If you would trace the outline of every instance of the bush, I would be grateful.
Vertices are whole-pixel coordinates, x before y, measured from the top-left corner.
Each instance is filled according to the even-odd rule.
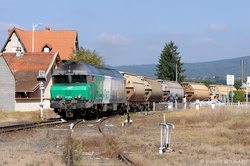
[[[243,102],[245,97],[245,93],[242,91],[232,91],[234,92],[233,101],[234,102],[239,102],[237,101]],[[232,101],[232,98],[230,94],[231,92],[229,94],[229,100]]]

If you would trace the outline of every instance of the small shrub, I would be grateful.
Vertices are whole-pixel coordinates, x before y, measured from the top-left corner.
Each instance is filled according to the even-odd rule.
[[[230,93],[232,92],[229,92],[229,100],[232,101],[232,98],[233,100],[233,102],[239,102],[237,101],[242,102],[244,101],[245,95],[243,91],[234,91],[233,90],[234,94],[233,98],[231,96]]]
[[[52,138],[53,140],[57,140],[58,138],[58,136],[53,136]]]
[[[73,147],[74,150],[73,155],[73,160],[75,165],[79,165],[83,157],[82,154],[82,143],[83,142],[74,140]]]

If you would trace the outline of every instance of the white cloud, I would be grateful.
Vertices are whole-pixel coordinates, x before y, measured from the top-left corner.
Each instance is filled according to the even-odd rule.
[[[7,31],[7,29],[11,29],[15,27],[22,29],[23,28],[19,25],[14,23],[10,23],[0,22],[0,26],[2,30],[3,28],[6,32],[7,33],[6,29]]]
[[[208,27],[209,30],[212,31],[224,31],[229,29],[229,26],[225,24],[210,24]]]
[[[118,45],[127,45],[131,43],[130,39],[129,39],[125,37],[120,34],[115,34],[111,35],[106,33],[103,33],[99,35],[96,39],[96,41],[100,42],[104,42],[105,44]]]
[[[0,46],[3,46],[4,42],[5,43],[8,36],[8,29],[13,29],[15,27],[22,29],[22,27],[20,25],[13,23],[0,22]]]

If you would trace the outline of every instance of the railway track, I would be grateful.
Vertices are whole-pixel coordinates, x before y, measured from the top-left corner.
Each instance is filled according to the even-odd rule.
[[[81,119],[79,120],[78,120],[74,123],[72,123],[68,134],[68,138],[67,149],[67,166],[74,166],[73,153],[73,149],[72,142],[73,144],[72,137],[72,133],[74,129],[76,126],[84,121],[85,120]]]
[[[120,150],[117,150],[121,148],[116,146],[120,145],[118,144],[117,144],[115,140],[111,139],[109,139],[110,133],[106,131],[104,131],[105,127],[104,123],[108,120],[115,117],[117,115],[112,116],[103,118],[98,122],[97,127],[98,130],[107,141],[110,147],[115,147],[111,150],[114,150],[117,155],[118,158],[127,164],[136,166],[137,164],[128,157]],[[75,150],[73,146],[74,142],[74,138],[75,134],[73,136],[73,133],[76,133],[78,129],[77,127],[78,125],[83,123],[85,121],[81,119],[82,120],[78,120],[70,125],[70,129],[68,134],[67,143],[67,156],[66,154],[67,158],[66,165],[69,166],[75,166],[74,161],[74,152]],[[87,123],[86,125],[88,125]],[[80,126],[79,128],[81,128]]]
[[[0,126],[0,133],[13,132],[17,131],[22,130],[33,128],[43,127],[45,126],[56,125],[61,124],[66,122],[64,121],[62,121],[58,119],[54,119],[56,120],[51,120],[38,122],[28,123],[20,124],[5,126]]]
[[[30,129],[42,127],[57,125],[64,124],[69,124],[70,128],[68,131],[67,142],[66,147],[67,145],[67,158],[66,165],[69,166],[75,166],[73,158],[74,158],[74,151],[73,144],[74,140],[72,134],[75,128],[85,120],[82,119],[74,121],[62,121],[58,119],[54,119],[56,120],[51,120],[39,122],[29,123],[20,124],[5,126],[0,126],[0,133],[4,133],[13,132]],[[102,130],[106,127],[103,124],[109,119],[113,118],[116,116],[111,116],[109,117],[105,117],[100,120],[97,125],[97,128],[104,138],[108,140],[108,144],[112,146],[114,145],[118,145],[114,140],[108,139],[110,133],[106,131]],[[134,162],[128,158],[125,154],[120,151],[118,147],[115,147],[114,150],[118,157],[120,159],[126,163],[132,165],[136,165],[135,162]]]
[[[116,153],[117,153],[119,158],[127,164],[133,165],[136,166],[137,164],[128,157],[120,150],[117,150],[120,148],[115,148]],[[113,118],[118,115],[113,115],[115,116],[106,117],[101,119],[99,124],[98,127],[99,130],[106,139],[108,138],[109,134],[104,132],[102,125],[105,121],[111,118]],[[115,143],[113,141],[115,140],[110,141],[110,139],[108,143],[111,145]]]
[[[68,121],[64,121],[57,119],[53,120],[51,120],[38,122],[28,123],[12,125],[4,126],[0,126],[0,133],[3,133],[14,132],[29,129],[42,127],[49,126],[64,124],[70,124],[70,129],[68,133],[67,140],[68,138],[67,149],[68,149],[67,154],[67,166],[74,166],[73,158],[72,137],[72,133],[74,128],[83,121],[83,119],[77,120]]]

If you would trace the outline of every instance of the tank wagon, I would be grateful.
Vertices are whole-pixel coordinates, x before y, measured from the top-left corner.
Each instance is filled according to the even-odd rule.
[[[155,79],[147,78],[145,76],[144,80],[148,82],[151,86],[152,87],[151,92],[151,94],[148,99],[149,102],[157,102],[161,101],[162,97],[162,88],[160,83]]]
[[[197,99],[202,100],[210,97],[210,92],[209,90],[204,84],[198,83],[182,82],[181,85],[183,87],[186,98],[188,102],[191,102],[197,100]]]
[[[162,98],[162,90],[161,86],[157,81],[157,80],[150,78],[141,76],[137,76],[144,82],[145,92],[145,100],[143,108],[143,110],[152,110],[153,108],[153,102],[160,102]]]
[[[122,72],[121,73],[124,77],[126,80],[127,104],[128,102],[129,110],[132,111],[139,111],[148,110],[152,109],[153,105],[153,102],[157,102],[161,101],[162,93],[161,85],[154,79],[148,78],[142,76],[138,76],[133,74]]]
[[[145,93],[146,93],[145,90],[146,89],[144,84],[143,80],[142,80],[136,75],[123,72],[120,72],[124,77],[126,80],[126,99],[130,102],[135,104],[135,108],[137,106],[138,108],[139,104],[145,103],[143,102],[146,100]]]
[[[163,94],[162,97],[162,102],[165,102],[171,99],[172,97],[172,100],[175,99],[179,102],[181,102],[184,96],[184,91],[182,87],[178,82],[174,81],[158,80],[157,80],[161,85]]]
[[[51,88],[51,103],[50,107],[53,108],[55,112],[64,117],[70,118],[75,117],[79,115],[83,116],[87,114],[96,116],[98,112],[114,111],[121,112],[123,111],[126,103],[125,79],[122,74],[117,71],[113,69],[106,68],[83,63],[76,63],[72,63],[63,65],[59,67],[53,72],[52,76],[53,84]]]

